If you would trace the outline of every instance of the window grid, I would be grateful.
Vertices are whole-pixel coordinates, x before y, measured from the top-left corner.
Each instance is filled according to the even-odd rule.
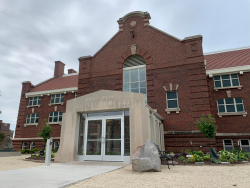
[[[41,103],[41,96],[37,97],[30,97],[29,100],[29,106],[31,106],[40,105]]]
[[[130,90],[133,89],[138,89],[138,93],[140,93],[144,94],[145,98],[145,103],[147,103],[147,90],[146,73],[146,66],[144,65],[139,65],[141,66],[137,66],[126,68],[123,69],[123,91],[128,92],[134,92]],[[134,71],[132,70],[137,70],[138,81],[131,81],[131,71]],[[145,69],[145,79],[142,79],[140,74],[140,70],[144,71],[142,70]],[[126,83],[125,80],[127,80],[127,77],[125,77],[125,71],[128,71],[128,80]],[[138,88],[132,88],[132,84],[135,84],[138,83]],[[145,86],[142,86],[142,85],[145,81]],[[125,88],[125,85],[129,86],[127,87],[129,88]],[[145,90],[145,92],[142,91]]]
[[[53,94],[55,95],[51,95],[51,104],[63,103],[64,101],[64,94]]]
[[[27,115],[26,124],[29,124],[38,123],[39,119],[39,114],[37,113],[31,113],[33,114],[29,114]]]
[[[238,86],[240,85],[239,80],[238,74],[232,74],[234,75],[229,75],[215,76],[214,79],[214,84],[215,88],[219,88],[228,87]],[[227,81],[229,80],[230,82],[230,86],[224,86],[223,81]],[[238,80],[238,84],[237,85],[233,85],[233,80]],[[220,82],[220,87],[216,87],[216,82]],[[224,76],[229,76],[229,78],[221,78]],[[235,78],[231,77],[233,76],[237,76]],[[219,78],[217,81],[216,78]]]
[[[35,147],[35,142],[31,142],[30,145],[30,150],[34,149]]]
[[[54,149],[59,149],[59,141],[55,141],[54,144]]]
[[[49,123],[58,122],[62,122],[62,112],[57,111],[55,112],[51,112],[49,115]]]
[[[226,99],[223,99],[223,104],[218,104],[219,99],[218,101],[217,99],[218,112],[221,113],[234,113],[241,112],[245,112],[243,103],[243,99],[240,98],[242,102],[240,103],[236,103],[236,98],[232,98],[234,102],[235,103],[226,104],[226,100],[225,102]],[[228,112],[227,109],[227,105],[234,105],[235,112]],[[238,111],[237,109],[237,105],[242,105],[243,109],[243,111]],[[219,110],[219,106],[224,106],[225,112],[220,112]]]
[[[248,151],[250,147],[250,140],[248,139],[242,139],[241,138],[240,143],[241,150],[245,150],[245,148],[249,148],[248,149],[247,151],[250,152]],[[248,141],[248,145],[244,144],[243,146],[242,141]]]
[[[168,99],[167,94],[169,92],[166,92],[167,105],[167,109],[174,109],[179,108],[178,100],[178,96],[177,91],[171,91],[176,93],[176,98],[170,99]],[[171,100],[175,101],[176,99],[177,103],[177,107],[172,107],[174,108],[170,107],[169,108],[168,101],[172,101]]]
[[[231,139],[226,139],[224,140],[223,139],[223,144],[224,150],[227,151],[226,149],[228,148],[226,147],[232,147],[232,151],[234,148],[233,140]],[[225,141],[230,141],[231,143],[232,144],[227,144]]]
[[[27,149],[27,142],[23,142],[22,146],[22,150],[25,149]]]

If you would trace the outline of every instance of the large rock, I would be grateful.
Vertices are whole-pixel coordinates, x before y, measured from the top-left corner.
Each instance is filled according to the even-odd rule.
[[[152,141],[148,139],[143,147],[139,156],[132,159],[132,167],[134,171],[143,172],[151,171],[160,172],[161,170],[161,161],[159,155],[158,150],[155,145]]]

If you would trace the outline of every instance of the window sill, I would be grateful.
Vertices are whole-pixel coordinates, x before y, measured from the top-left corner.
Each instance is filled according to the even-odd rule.
[[[62,125],[62,122],[48,122],[48,124],[53,125],[53,124],[57,124]]]
[[[65,102],[61,103],[52,103],[48,104],[49,106],[54,105],[61,105],[59,104],[63,105],[64,103]]]
[[[174,112],[179,113],[180,112],[180,108],[169,108],[171,109],[167,108],[169,109],[165,109],[165,112],[167,112],[167,114],[170,114],[170,112]]]
[[[223,116],[229,116],[242,115],[244,117],[246,117],[247,113],[248,112],[236,112],[234,113],[217,113],[217,115],[221,118]]]
[[[38,107],[42,106],[40,105],[35,105],[31,106],[27,106],[27,108]]]
[[[236,88],[241,89],[242,87],[242,85],[238,86],[225,87],[215,88],[213,89],[216,91],[223,89],[235,89]]]
[[[24,124],[24,127],[29,126],[37,126],[39,124],[37,123],[31,123],[29,124]]]

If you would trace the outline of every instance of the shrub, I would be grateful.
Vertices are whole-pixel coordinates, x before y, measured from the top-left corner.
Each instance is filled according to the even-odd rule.
[[[34,148],[30,151],[33,153],[36,153],[40,151],[39,148]]]
[[[187,163],[187,160],[183,160],[182,162],[185,163]]]
[[[201,151],[195,151],[192,153],[199,155],[201,157],[205,156],[203,155],[205,154]]]
[[[193,154],[192,153],[190,149],[185,149],[185,153],[187,153],[189,155]]]
[[[205,161],[209,161],[210,160],[210,156],[208,155],[207,155],[203,157]]]
[[[57,149],[52,149],[52,152],[55,153],[59,150]]]
[[[174,157],[175,158],[179,158],[181,156],[179,154],[175,154]]]
[[[32,151],[29,149],[23,149],[22,151],[21,149],[21,154],[31,153],[30,152]]]
[[[195,154],[194,153],[193,158],[195,161],[196,162],[202,162],[203,160],[203,158],[197,154]]]
[[[194,158],[191,157],[186,160],[188,164],[189,163],[194,163],[195,162]]]
[[[219,151],[220,155],[219,156],[220,161],[224,162],[228,162],[233,163],[237,161],[238,156],[231,152],[225,151],[221,150],[223,151]]]
[[[250,152],[244,152],[242,153],[246,156],[245,157],[249,158],[250,156]]]
[[[180,156],[178,159],[178,160],[183,161],[185,158],[186,157]]]
[[[217,128],[216,124],[215,126],[216,121],[215,120],[210,113],[207,118],[204,114],[203,114],[200,119],[200,122],[198,119],[195,123],[199,131],[203,134],[204,134],[205,137],[210,139],[215,137],[216,132]]]
[[[52,152],[51,154],[51,158],[55,158],[55,153]]]
[[[185,152],[184,151],[181,155],[184,157],[186,157],[187,153]]]

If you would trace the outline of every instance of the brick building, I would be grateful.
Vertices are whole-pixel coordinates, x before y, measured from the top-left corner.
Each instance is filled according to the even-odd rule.
[[[11,130],[10,129],[10,124],[8,123],[4,123],[1,119],[0,122],[0,132],[4,133],[5,137],[3,141],[1,142],[0,146],[0,150],[4,148],[2,147],[4,147],[6,142],[5,141],[8,135],[9,135],[12,140],[13,138],[13,132],[15,131]]]
[[[218,149],[229,149],[235,147],[241,138],[240,144],[243,149],[249,149],[250,130],[249,125],[250,119],[246,112],[250,110],[249,98],[250,62],[250,48],[246,48],[212,53],[203,55],[202,36],[200,35],[185,38],[181,40],[149,25],[150,15],[146,12],[131,12],[118,20],[119,31],[98,51],[92,56],[84,56],[79,58],[79,73],[73,70],[68,70],[68,74],[64,76],[64,64],[59,61],[55,62],[54,77],[34,86],[28,81],[23,83],[14,142],[14,147],[18,150],[29,147],[37,147],[42,148],[44,143],[37,135],[44,119],[48,119],[53,128],[52,137],[54,141],[54,148],[58,147],[60,139],[60,133],[66,134],[65,130],[72,124],[61,114],[71,109],[74,101],[75,108],[83,109],[76,113],[72,122],[80,119],[78,135],[77,142],[77,148],[74,152],[86,156],[88,152],[97,155],[103,155],[100,148],[106,147],[99,145],[103,143],[103,134],[99,134],[101,124],[98,119],[85,121],[87,117],[99,115],[103,117],[108,111],[92,114],[95,105],[95,101],[84,106],[77,106],[77,99],[88,100],[87,96],[96,96],[96,92],[103,90],[130,92],[143,94],[146,106],[150,109],[150,116],[156,118],[150,131],[150,138],[168,150],[178,152],[189,147],[192,140],[194,148],[208,151],[211,143]],[[216,120],[219,127],[215,138],[211,140],[207,139],[197,131],[195,123],[203,114],[212,114]],[[124,142],[123,138],[132,139],[133,132],[126,129],[119,138],[119,143],[112,144],[114,148]],[[118,123],[113,121],[113,126],[108,130],[108,120],[104,128],[106,132],[110,132],[110,138],[116,138]],[[80,150],[79,146],[97,147],[97,150]],[[124,116],[121,122],[126,118],[126,108],[119,108]],[[123,149],[133,145],[125,141]],[[155,121],[160,128],[157,134]],[[164,138],[159,138],[164,128]],[[129,117],[135,115],[130,113]],[[66,127],[61,129],[61,125]]]

